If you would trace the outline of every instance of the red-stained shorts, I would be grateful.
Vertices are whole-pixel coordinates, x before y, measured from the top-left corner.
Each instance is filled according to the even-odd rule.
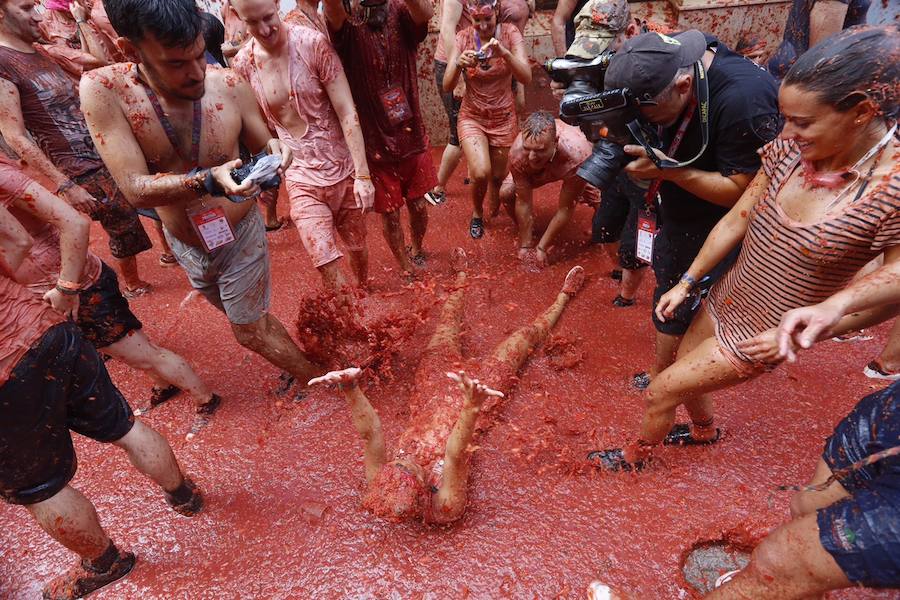
[[[518,119],[514,107],[507,110],[501,109],[489,114],[477,113],[468,109],[464,101],[458,117],[457,130],[460,141],[475,137],[483,137],[487,138],[489,146],[507,148],[512,146],[519,132]]]
[[[437,185],[437,176],[430,152],[426,151],[398,162],[381,164],[370,161],[369,165],[373,183],[375,188],[374,211],[381,214],[392,212],[403,206],[405,201],[418,199]]]
[[[338,248],[335,232],[339,233],[349,251],[359,251],[365,248],[366,229],[364,216],[357,206],[354,196],[352,176],[330,186],[319,186],[306,184],[291,180],[289,171],[286,186],[291,206],[290,215],[298,230],[302,242],[316,269],[344,256]]]

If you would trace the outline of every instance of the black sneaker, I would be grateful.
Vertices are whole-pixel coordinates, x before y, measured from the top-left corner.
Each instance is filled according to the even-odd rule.
[[[136,559],[134,554],[129,552],[120,553],[115,547],[111,546],[117,554],[106,571],[99,571],[86,560],[82,560],[77,566],[71,569],[66,573],[56,578],[44,587],[42,596],[46,600],[70,600],[83,597],[127,575],[133,569]]]
[[[630,463],[624,459],[624,454],[622,449],[618,448],[593,451],[587,455],[587,460],[599,469],[615,472],[621,472],[642,471],[649,463],[649,459]]]
[[[484,234],[483,219],[473,217],[470,222],[470,234],[473,239],[478,239],[482,238]]]
[[[632,380],[632,386],[639,390],[645,390],[651,384],[651,379],[649,373],[645,372],[641,372],[633,375]]]

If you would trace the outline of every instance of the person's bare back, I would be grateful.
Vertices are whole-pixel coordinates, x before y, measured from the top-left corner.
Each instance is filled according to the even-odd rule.
[[[81,97],[85,115],[99,152],[118,182],[131,181],[137,185],[123,185],[123,190],[135,206],[154,206],[168,231],[182,242],[199,247],[201,243],[191,226],[186,213],[195,205],[221,206],[233,228],[254,206],[253,202],[234,203],[222,197],[201,196],[187,188],[179,199],[161,204],[142,201],[139,177],[154,174],[185,174],[197,165],[202,168],[219,166],[238,157],[238,143],[245,131],[247,110],[253,112],[261,120],[252,90],[244,79],[229,69],[208,69],[205,79],[205,90],[201,100],[201,127],[198,165],[191,164],[189,159],[192,143],[193,104],[187,101],[172,105],[160,96],[159,101],[175,132],[180,148],[174,148],[157,116],[137,66],[132,63],[121,63],[87,73],[81,82]],[[260,144],[258,140],[251,148],[258,151]]]

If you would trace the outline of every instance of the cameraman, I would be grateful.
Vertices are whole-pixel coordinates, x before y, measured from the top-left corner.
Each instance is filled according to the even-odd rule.
[[[626,165],[625,172],[637,179],[658,180],[660,203],[659,210],[655,212],[652,197],[647,203],[650,213],[641,222],[658,232],[652,245],[652,264],[657,284],[654,294],[654,307],[665,291],[673,287],[688,268],[715,224],[739,198],[760,166],[757,150],[777,135],[781,124],[778,108],[776,82],[770,75],[717,40],[696,30],[690,30],[672,37],[654,32],[640,35],[627,41],[611,60],[605,79],[605,89],[629,88],[639,101],[641,118],[660,128],[660,140],[665,151],[655,151],[660,159],[690,163],[676,168],[658,168],[641,145],[626,145],[624,151],[635,159]],[[650,374],[651,378],[672,364],[680,342],[699,306],[698,301],[684,303],[672,318],[662,322],[652,315],[657,335],[655,363]],[[704,99],[704,86],[708,86],[708,103]],[[719,273],[728,265],[719,265]]]

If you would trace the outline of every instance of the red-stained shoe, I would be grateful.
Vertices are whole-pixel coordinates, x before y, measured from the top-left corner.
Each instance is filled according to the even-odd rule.
[[[185,476],[181,489],[172,493],[166,492],[165,494],[166,502],[172,507],[175,512],[187,517],[192,517],[201,512],[203,505],[203,499],[202,494],[193,481]]]
[[[70,600],[83,597],[127,575],[134,567],[136,560],[135,554],[128,552],[120,553],[114,544],[110,544],[105,554],[95,561],[82,560],[80,564],[50,582],[43,590],[43,600]],[[93,565],[102,565],[107,562],[110,566],[105,570],[99,570]]]
[[[585,278],[585,273],[583,267],[579,266],[574,266],[567,274],[561,291],[571,296],[576,295],[583,285]]]

